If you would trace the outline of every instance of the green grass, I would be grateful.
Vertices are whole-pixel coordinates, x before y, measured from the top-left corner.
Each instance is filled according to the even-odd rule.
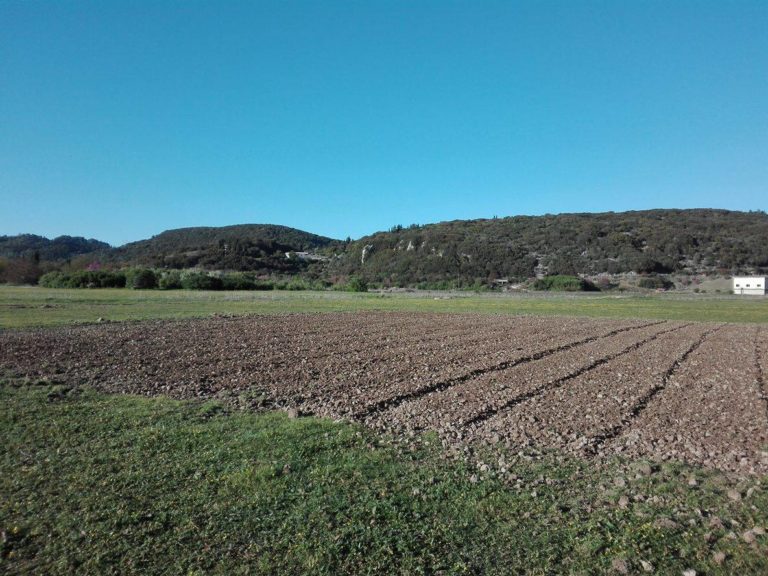
[[[768,298],[725,296],[655,294],[651,295],[583,294],[529,294],[519,295],[462,293],[360,294],[337,292],[239,292],[141,291],[126,289],[77,290],[0,286],[0,328],[14,328],[62,325],[84,322],[94,322],[100,318],[112,321],[197,317],[215,314],[261,314],[299,312],[324,312],[365,310],[560,315],[618,318],[642,318],[693,321],[743,322],[768,322]]]
[[[680,574],[688,568],[707,574],[768,574],[768,548],[763,535],[751,546],[739,538],[745,530],[768,523],[768,484],[758,479],[738,485],[745,499],[737,503],[724,495],[731,484],[718,474],[665,465],[646,476],[616,466],[603,470],[546,455],[539,459],[509,458],[509,470],[520,482],[477,473],[466,464],[446,460],[434,443],[398,444],[355,426],[313,418],[289,419],[281,413],[229,413],[223,405],[103,395],[87,390],[7,382],[0,384],[0,572],[7,574],[518,574],[608,573],[614,562],[625,561],[631,573],[642,572],[641,560],[652,563],[657,574]],[[625,510],[616,504],[622,493],[633,497]],[[727,555],[722,566],[713,561],[717,551]],[[618,489],[615,476],[624,477],[626,485]],[[687,485],[694,474],[698,485]]]

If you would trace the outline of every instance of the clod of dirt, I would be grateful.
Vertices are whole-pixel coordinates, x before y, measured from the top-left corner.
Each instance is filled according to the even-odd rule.
[[[671,530],[679,527],[679,524],[671,519],[666,517],[660,517],[653,522],[654,526],[660,529],[667,529]]]
[[[624,575],[629,574],[629,569],[628,564],[626,560],[622,558],[615,558],[612,562],[612,568],[616,573]]]

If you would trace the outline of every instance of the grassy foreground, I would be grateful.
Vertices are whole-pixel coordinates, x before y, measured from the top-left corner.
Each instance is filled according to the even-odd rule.
[[[443,458],[435,445],[400,445],[355,426],[310,418],[290,419],[283,414],[228,413],[222,405],[103,395],[87,390],[5,382],[0,385],[0,572],[7,574],[491,574],[635,573],[678,574],[693,568],[699,574],[768,574],[768,546],[763,530],[768,522],[768,483],[761,479],[732,484],[717,474],[671,466],[602,469],[549,457],[510,459],[504,480]]]
[[[143,291],[127,289],[81,289],[77,290],[0,286],[0,328],[64,325],[79,322],[95,322],[99,317],[112,321],[196,317],[217,313],[226,314],[309,312],[331,312],[365,310],[553,315],[623,318],[642,318],[693,321],[741,322],[768,322],[768,298],[753,297],[657,294],[649,295],[583,294],[477,294],[473,293],[361,294],[338,292],[290,292],[280,291],[258,292]]]

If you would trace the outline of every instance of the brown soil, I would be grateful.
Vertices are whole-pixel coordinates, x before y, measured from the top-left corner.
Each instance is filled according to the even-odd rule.
[[[500,316],[378,313],[342,313],[338,314],[300,314],[95,325],[70,328],[0,333],[0,368],[11,375],[71,384],[90,384],[104,391],[148,395],[163,394],[178,398],[218,397],[256,407],[284,406],[319,415],[350,418],[387,430],[435,430],[447,444],[477,445],[502,443],[512,448],[556,448],[584,458],[600,458],[618,454],[662,460],[676,459],[741,473],[768,472],[768,394],[765,372],[768,368],[768,330],[737,325]]]

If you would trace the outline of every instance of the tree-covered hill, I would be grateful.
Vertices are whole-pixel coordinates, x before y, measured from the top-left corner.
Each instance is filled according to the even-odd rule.
[[[0,236],[0,258],[20,258],[38,261],[53,261],[66,260],[76,256],[110,249],[109,244],[93,239],[87,239],[82,237],[62,236],[53,239],[31,234],[23,234],[14,236]]]
[[[691,272],[696,273],[732,272],[763,272],[768,270],[768,215],[764,212],[742,212],[708,209],[656,210],[615,213],[544,215],[446,222],[421,226],[400,226],[362,238],[348,245],[345,256],[332,264],[336,274],[355,274],[372,281],[400,285],[456,280],[462,283],[483,282],[499,278],[528,278],[537,273],[556,274],[586,274],[634,272],[643,273]]]
[[[299,258],[290,259],[286,257],[286,252],[317,252],[330,247],[339,242],[332,239],[285,226],[254,224],[246,224],[221,227],[198,227],[169,230],[149,239],[127,244],[110,252],[110,260],[163,268],[199,268],[291,273],[300,270],[303,261]]]
[[[371,282],[397,286],[482,284],[498,279],[520,280],[543,274],[689,273],[768,273],[768,216],[764,211],[742,212],[708,209],[686,210],[654,210],[618,213],[568,214],[453,221],[426,225],[399,226],[352,241],[344,242],[283,226],[250,224],[221,227],[184,228],[164,232],[151,238],[113,249],[103,242],[65,236],[50,240],[35,235],[0,236],[0,282],[33,282],[41,273],[63,266],[71,270],[94,265],[112,267],[142,266],[166,269],[202,268],[208,270],[250,271],[259,275],[300,276],[332,282],[345,282],[352,276]]]

